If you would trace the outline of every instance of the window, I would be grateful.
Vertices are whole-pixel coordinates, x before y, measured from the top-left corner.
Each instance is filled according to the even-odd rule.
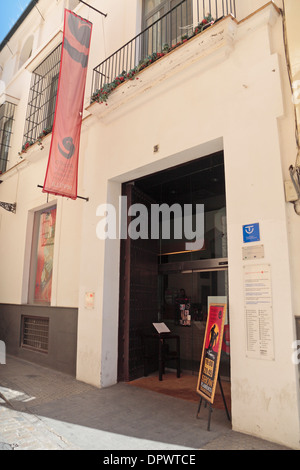
[[[22,316],[21,321],[21,347],[45,353],[48,352],[49,332],[49,318],[44,317],[26,316]]]
[[[70,10],[74,10],[77,6],[79,4],[79,0],[69,0],[69,8]]]
[[[19,68],[21,68],[24,63],[31,57],[33,45],[33,36],[30,36],[26,41],[21,52],[19,60]]]
[[[34,214],[34,221],[32,247],[30,269],[29,292],[29,303],[50,304],[51,300],[53,264],[54,246],[56,220],[56,205],[37,212]]]
[[[158,52],[163,49],[164,44],[168,44],[170,46],[179,42],[184,35],[189,33],[193,30],[192,9],[192,0],[144,0],[143,29],[149,27],[169,11],[172,10],[171,14],[164,18],[153,26],[149,31],[146,45],[144,46],[150,55],[153,51]]]
[[[6,171],[8,159],[8,154],[10,146],[10,140],[12,132],[12,126],[14,118],[15,105],[6,101],[5,103],[0,106],[0,172],[2,173]]]
[[[35,142],[43,132],[45,129],[50,130],[53,124],[56,100],[61,54],[61,49],[62,45],[61,44],[54,49],[54,51],[33,71],[28,102],[24,138],[23,144],[27,142]]]

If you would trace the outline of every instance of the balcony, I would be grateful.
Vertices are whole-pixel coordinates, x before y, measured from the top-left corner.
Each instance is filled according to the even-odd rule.
[[[119,84],[131,79],[139,72],[160,58],[223,18],[229,15],[236,17],[236,0],[183,0],[136,36],[124,45],[93,69],[93,75],[91,97],[91,102],[101,102],[106,101],[108,96]]]

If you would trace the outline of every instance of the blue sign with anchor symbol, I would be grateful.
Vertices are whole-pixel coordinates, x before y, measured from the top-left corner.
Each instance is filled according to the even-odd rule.
[[[243,239],[244,243],[254,242],[256,241],[260,241],[260,236],[259,223],[253,223],[255,224],[251,224],[245,225],[243,227]]]

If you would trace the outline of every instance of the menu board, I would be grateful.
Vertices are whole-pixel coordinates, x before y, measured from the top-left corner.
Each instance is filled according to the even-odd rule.
[[[209,305],[208,315],[204,339],[203,348],[200,366],[197,387],[197,392],[209,402],[213,404],[216,386],[218,377],[220,357],[221,353],[223,337],[224,323],[226,312],[226,304],[218,304],[214,303]]]
[[[251,358],[273,360],[274,356],[273,323],[272,298],[271,270],[269,265],[266,264],[262,265],[256,265],[244,266],[244,293],[245,311],[246,333],[246,355]]]

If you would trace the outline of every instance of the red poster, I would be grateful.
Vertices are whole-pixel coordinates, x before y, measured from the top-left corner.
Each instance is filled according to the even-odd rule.
[[[53,261],[54,243],[56,220],[56,207],[55,207],[48,210],[46,210],[40,214],[37,253],[37,263],[35,279],[34,300],[35,302],[50,303],[51,299],[52,275]]]
[[[201,361],[197,387],[197,392],[205,398],[208,402],[213,403],[214,399],[216,385],[218,377],[220,357],[222,348],[224,324],[226,309],[226,304],[211,304],[209,308],[205,334]]]
[[[68,10],[65,10],[63,42],[58,87],[55,113],[50,150],[43,192],[50,193],[76,199],[77,195],[77,181],[79,148],[85,87],[92,26],[91,23]]]

